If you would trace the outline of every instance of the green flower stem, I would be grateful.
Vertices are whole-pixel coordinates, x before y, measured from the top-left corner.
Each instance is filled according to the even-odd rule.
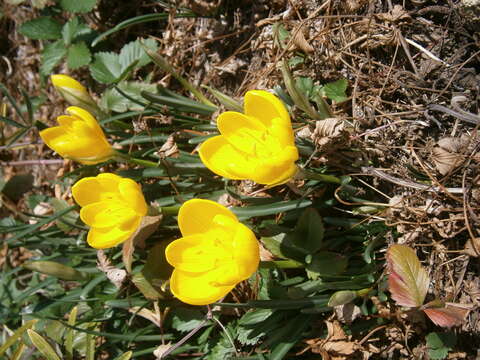
[[[144,46],[144,50],[153,61],[158,66],[163,70],[171,74],[176,80],[180,82],[183,87],[189,91],[199,100],[204,104],[212,107],[217,108],[217,106],[207,99],[194,85],[184,78],[176,71],[174,69],[165,59],[154,51],[145,47]]]
[[[302,168],[299,168],[299,169],[295,177],[295,178],[300,179],[317,180],[322,182],[338,184],[342,184],[342,180],[338,177],[331,175],[321,174],[309,171]]]
[[[289,259],[291,260],[283,260],[261,261],[259,267],[264,268],[278,268],[282,269],[293,268],[304,268],[305,266],[304,264],[294,260]]]
[[[176,216],[178,213],[181,206],[182,205],[175,205],[173,206],[168,206],[160,207],[160,212],[161,210],[162,215],[166,216],[170,215],[172,216]]]
[[[115,160],[120,161],[125,161],[133,164],[151,168],[153,167],[157,168],[159,167],[158,163],[152,161],[141,159],[135,158],[127,154],[116,151],[115,152],[115,157],[114,155]]]

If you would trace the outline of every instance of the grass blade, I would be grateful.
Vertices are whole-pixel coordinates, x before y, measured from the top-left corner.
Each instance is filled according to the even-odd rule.
[[[18,115],[23,121],[25,124],[26,122],[26,121],[22,113],[20,108],[15,100],[10,94],[6,87],[2,84],[0,84],[0,89],[7,98],[16,111]]]
[[[92,41],[91,46],[94,47],[101,41],[112,34],[128,27],[142,23],[156,21],[160,20],[167,19],[169,15],[168,13],[157,13],[151,14],[143,15],[128,19],[118,24],[111,29],[103,33],[98,36]],[[185,12],[183,13],[179,13],[174,16],[180,18],[187,17],[195,17],[196,15],[192,12]]]
[[[29,329],[27,332],[30,339],[39,352],[44,356],[45,356],[46,360],[60,360],[60,359],[54,350],[50,345],[43,337],[33,330]]]
[[[5,342],[0,348],[0,357],[4,354],[7,349],[14,344],[18,342],[16,341],[23,335],[25,331],[31,328],[38,320],[34,319],[27,322],[13,333],[13,335],[8,338]]]

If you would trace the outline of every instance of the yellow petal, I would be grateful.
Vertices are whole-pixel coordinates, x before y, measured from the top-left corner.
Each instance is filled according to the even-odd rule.
[[[281,146],[295,146],[294,135],[293,129],[292,129],[290,121],[286,122],[283,118],[276,118],[272,120],[272,125],[269,130],[270,136],[274,138],[279,142]]]
[[[139,217],[133,209],[126,207],[124,203],[111,201],[100,201],[82,207],[80,213],[80,217],[83,222],[91,227],[98,228],[103,228],[110,227],[124,223],[129,222],[134,218]]]
[[[71,77],[66,75],[60,74],[54,74],[56,75],[51,75],[50,78],[52,82],[55,87],[65,88],[69,88],[77,90],[83,92],[87,93],[87,91],[85,87],[80,83]]]
[[[66,112],[73,116],[75,116],[83,121],[90,128],[91,128],[98,137],[105,138],[105,136],[102,130],[94,116],[88,112],[88,111],[76,106],[71,106],[66,109]]]
[[[67,135],[66,134],[65,130],[61,127],[59,126],[55,126],[57,127],[53,127],[45,129],[39,132],[39,134],[42,139],[48,147],[52,148],[51,143],[61,136]]]
[[[294,146],[288,146],[283,151],[269,159],[262,159],[263,163],[260,163],[256,168],[252,180],[258,183],[270,186],[278,185],[286,182],[296,174],[298,168],[295,164],[295,162],[298,158],[298,149]]]
[[[138,215],[143,216],[147,215],[147,205],[139,184],[132,180],[127,178],[122,178],[118,185],[118,189],[120,194],[122,198]]]
[[[196,235],[191,235],[175,240],[168,245],[165,251],[166,258],[169,263],[177,269],[179,270],[196,273],[211,270],[215,267],[215,259],[214,254],[209,253],[208,251],[212,247],[206,246],[204,238],[201,234],[194,234]]]
[[[220,286],[211,285],[215,280],[210,272],[200,273],[192,273],[174,269],[170,281],[170,288],[173,294],[179,299],[187,304],[196,305],[205,305],[213,303],[219,300],[231,291],[234,287],[234,285]]]
[[[220,115],[217,120],[217,127],[226,140],[238,150],[239,150],[250,155],[254,155],[256,147],[262,142],[262,135],[266,132],[267,128],[263,124],[263,123],[253,118],[237,112],[228,111],[230,112],[225,112]]]
[[[200,157],[205,166],[213,172],[226,178],[236,180],[248,179],[252,171],[252,163],[247,159],[246,155],[240,152],[234,147],[222,136],[216,136],[206,140],[200,147],[199,152]]]
[[[73,197],[77,204],[83,207],[89,204],[97,202],[101,200],[101,197],[99,189],[99,183],[95,177],[85,177],[75,183],[71,189]]]
[[[244,111],[247,116],[253,116],[259,120],[267,127],[271,127],[273,118],[281,118],[286,123],[290,124],[290,118],[287,109],[280,99],[274,95],[266,91],[260,90],[251,90],[246,93],[244,100]]]
[[[238,270],[238,277],[237,282],[247,279],[257,270],[260,259],[258,242],[253,232],[247,227],[241,223],[237,223],[236,230],[233,240],[233,251]]]
[[[136,222],[133,222],[131,227],[127,228],[116,227],[106,228],[94,228],[90,229],[87,237],[87,241],[90,246],[97,249],[103,249],[112,247],[117,245],[123,242],[129,238],[133,234],[140,224],[141,218],[137,218]]]
[[[213,201],[201,199],[192,199],[184,203],[179,210],[178,219],[179,228],[183,236],[187,236],[206,232],[212,228],[213,219],[214,219],[216,215],[222,215],[236,221],[238,221],[237,217],[229,210],[225,207]]]

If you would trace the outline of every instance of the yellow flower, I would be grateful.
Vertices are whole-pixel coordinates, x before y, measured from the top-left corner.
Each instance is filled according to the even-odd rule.
[[[109,159],[113,157],[115,152],[109,144],[101,128],[94,117],[87,111],[81,108],[72,106],[66,110],[69,115],[58,116],[57,120],[60,126],[52,127],[41,131],[40,136],[47,145],[63,157],[75,160],[83,164],[95,164]]]
[[[226,178],[240,180],[249,179],[261,184],[272,186],[287,182],[298,171],[295,162],[298,158],[298,151],[294,143],[294,136],[288,112],[282,102],[275,96],[267,91],[253,90],[246,93],[244,103],[244,113],[229,111],[222,113],[217,120],[217,125],[221,135],[210,138],[203,143],[198,151],[202,161],[211,171]]]
[[[84,86],[80,83],[74,79],[66,75],[60,74],[51,75],[51,80],[56,89],[65,100],[70,104],[74,106],[79,106],[88,110],[91,111],[98,109],[97,105]]]
[[[251,230],[239,222],[235,215],[225,207],[213,201],[198,199],[186,201],[179,210],[178,219],[179,227],[183,237],[172,242],[166,248],[166,259],[175,268],[171,276],[170,287],[173,294],[183,302],[194,305],[204,305],[212,303],[220,299],[233,289],[237,283],[249,278],[257,269],[259,262],[259,247],[257,239]]]
[[[115,246],[126,240],[136,231],[140,224],[142,219],[147,213],[147,206],[139,184],[130,179],[121,177],[111,173],[103,173],[93,177],[87,177],[80,180],[72,187],[72,194],[76,202],[81,206],[80,217],[84,223],[90,226],[87,238],[88,245],[98,249],[103,249]]]

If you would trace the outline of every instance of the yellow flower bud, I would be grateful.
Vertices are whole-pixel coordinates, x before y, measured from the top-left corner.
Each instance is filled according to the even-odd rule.
[[[77,106],[84,108],[89,111],[94,112],[98,110],[98,106],[94,100],[90,95],[85,87],[77,81],[69,76],[61,74],[55,74],[50,77],[53,85],[60,94],[70,105]]]
[[[250,179],[258,183],[273,186],[285,183],[296,174],[297,170],[295,163],[299,156],[294,141],[294,136],[289,115],[283,103],[275,96],[267,91],[253,90],[246,93],[244,103],[244,113],[229,111],[222,113],[217,120],[217,125],[221,135],[210,138],[203,143],[198,151],[202,161],[211,171],[226,178],[238,180]]]
[[[87,111],[81,108],[72,106],[66,110],[69,115],[58,116],[57,120],[60,126],[53,127],[40,131],[40,135],[46,145],[63,157],[77,161],[83,164],[95,164],[109,159],[113,157],[115,152],[108,142],[101,128],[94,117]]]
[[[174,241],[168,245],[165,251],[167,261],[175,268],[170,279],[170,289],[177,298],[186,303],[194,305],[203,305],[210,304],[222,298],[235,287],[237,283],[247,279],[257,270],[259,262],[259,247],[257,239],[251,230],[239,222],[236,216],[231,211],[215,202],[201,199],[194,199],[185,202],[179,210],[178,219],[179,227],[183,237]]]
[[[130,179],[121,177],[111,173],[103,173],[93,177],[87,177],[80,180],[72,187],[72,194],[76,202],[81,206],[80,217],[82,221],[90,227],[87,238],[88,244],[97,249],[103,249],[113,247],[127,240],[137,229],[140,226],[142,218],[147,215],[147,206],[140,185]]]

